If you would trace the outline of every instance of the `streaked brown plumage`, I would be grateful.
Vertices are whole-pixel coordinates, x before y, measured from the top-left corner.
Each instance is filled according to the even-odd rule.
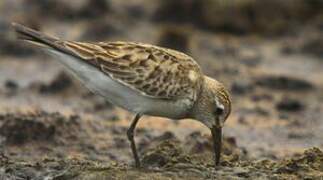
[[[129,87],[139,91],[141,94],[155,98],[163,98],[167,99],[176,98],[191,98],[195,101],[196,95],[200,88],[200,84],[198,83],[202,78],[200,68],[192,58],[182,53],[172,50],[155,46],[138,43],[128,42],[84,43],[78,42],[67,41],[60,43],[66,48],[84,59],[104,72],[115,80]]]
[[[192,118],[201,122],[210,128],[214,140],[215,160],[217,165],[220,159],[222,131],[222,127],[231,112],[231,103],[229,94],[221,83],[203,74],[197,63],[189,56],[183,53],[177,51],[148,44],[129,42],[108,42],[90,43],[61,40],[44,34],[21,25],[13,23],[13,27],[21,39],[32,43],[44,48],[53,53],[59,55],[60,61],[78,77],[82,83],[86,85],[92,91],[103,96],[112,102],[124,108],[137,114],[127,133],[134,156],[137,168],[140,164],[133,136],[133,132],[140,117],[145,114],[150,115],[166,117],[174,119]]]

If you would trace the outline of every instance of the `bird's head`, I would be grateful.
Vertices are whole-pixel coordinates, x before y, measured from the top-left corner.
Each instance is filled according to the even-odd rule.
[[[231,111],[231,102],[229,94],[223,85],[219,82],[209,77],[205,76],[201,92],[196,102],[192,111],[192,117],[197,120],[201,122],[208,127],[211,131],[213,138],[214,142],[215,156],[215,160],[216,164],[219,164],[220,158],[221,147],[222,135],[222,128]]]

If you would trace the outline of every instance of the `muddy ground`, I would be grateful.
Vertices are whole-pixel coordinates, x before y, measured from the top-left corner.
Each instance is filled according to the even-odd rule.
[[[45,1],[1,0],[0,8],[0,179],[53,179],[57,180],[74,179],[323,179],[323,37],[323,3],[318,0],[256,1],[252,0],[234,1],[217,1],[203,0],[177,1],[137,0],[121,1],[117,0]],[[44,53],[16,40],[9,26],[9,21],[16,21],[57,36],[71,40],[94,41],[114,40],[135,41],[155,44],[181,50],[194,57],[206,74],[223,82],[231,92],[233,101],[233,111],[224,128],[224,151],[221,166],[215,169],[213,165],[211,137],[208,129],[201,124],[192,120],[185,120],[177,122],[157,117],[144,117],[139,123],[135,137],[144,167],[139,170],[134,168],[132,156],[126,136],[126,130],[133,115],[112,105],[101,98],[91,93],[66,73],[61,65]]]

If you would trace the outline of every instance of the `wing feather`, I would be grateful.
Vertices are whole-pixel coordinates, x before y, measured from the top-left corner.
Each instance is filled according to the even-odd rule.
[[[66,41],[64,44],[67,49],[80,56],[83,60],[87,61],[95,66],[115,80],[131,88],[136,90],[144,95],[156,98],[163,98],[167,99],[174,98],[191,98],[195,99],[200,89],[200,81],[203,80],[200,68],[194,60],[189,56],[183,53],[177,51],[146,44],[125,42],[115,42],[85,43]]]
[[[186,98],[195,99],[201,88],[201,82],[204,78],[198,65],[191,57],[183,53],[174,50],[146,44],[129,42],[110,42],[90,43],[69,41],[65,41],[45,34],[16,23],[12,23],[12,26],[21,39],[40,45],[41,47],[48,48],[73,56],[94,66],[115,80],[139,92],[144,95],[156,98],[174,99],[175,98]]]

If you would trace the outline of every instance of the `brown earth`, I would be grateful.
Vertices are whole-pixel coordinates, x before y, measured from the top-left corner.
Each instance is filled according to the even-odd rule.
[[[19,1],[5,0],[0,2],[0,179],[173,179],[323,179],[323,120],[323,58],[323,4],[318,0],[288,0],[288,2],[263,0],[261,4],[255,0],[231,1],[188,0],[174,1],[140,0],[120,1],[116,0],[78,1]],[[223,82],[231,92],[233,101],[233,111],[224,128],[224,151],[220,167],[214,170],[210,134],[207,128],[194,120],[173,121],[156,117],[145,117],[140,121],[135,135],[144,168],[138,170],[133,167],[133,161],[126,135],[126,130],[133,115],[112,105],[101,98],[92,94],[65,72],[63,67],[52,58],[28,45],[16,40],[9,26],[10,21],[19,22],[54,35],[72,40],[95,41],[112,40],[138,41],[160,45],[184,51],[196,59],[206,74]]]

